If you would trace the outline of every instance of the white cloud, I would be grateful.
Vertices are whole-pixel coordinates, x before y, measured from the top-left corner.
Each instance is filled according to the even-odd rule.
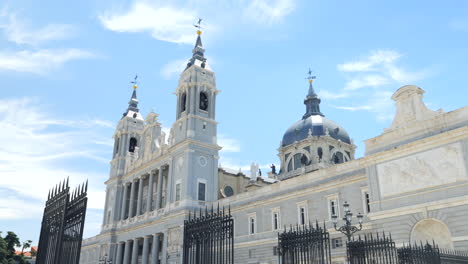
[[[375,113],[378,120],[387,120],[393,117],[393,104],[390,98],[393,92],[401,85],[415,82],[424,79],[431,75],[433,71],[427,68],[417,71],[408,71],[398,64],[398,60],[404,56],[400,53],[393,50],[375,50],[359,59],[337,65],[337,69],[345,75],[347,81],[341,91],[334,93],[327,91],[322,92],[323,96],[331,100],[339,100],[354,95],[354,105],[349,105],[349,100],[340,105],[331,105],[335,108],[350,111],[366,111]]]
[[[252,0],[245,10],[244,14],[247,18],[256,22],[260,24],[271,24],[276,23],[282,20],[286,16],[293,12],[296,6],[294,0]]]
[[[5,34],[7,39],[12,42],[19,44],[25,44],[29,45],[36,46],[49,41],[54,40],[64,39],[71,36],[75,31],[75,27],[71,25],[63,24],[50,24],[43,27],[35,30],[31,29],[25,24],[18,20],[16,14],[10,14],[8,17],[8,21],[6,24],[0,25],[0,28],[3,28]]]
[[[181,74],[182,72],[185,68],[187,64],[188,60],[189,59],[181,59],[177,60],[171,61],[164,65],[161,70],[160,72],[164,79],[171,79],[173,76]]]
[[[218,138],[218,146],[219,144],[222,148],[221,152],[240,152],[240,143],[237,139],[231,138],[225,135],[221,134],[219,134],[217,140]]]
[[[34,51],[26,50],[11,52],[0,51],[0,70],[23,72],[38,74],[44,74],[60,67],[64,64],[72,60],[83,59],[94,57],[94,55],[90,52],[78,49],[64,49],[60,50],[42,50]]]
[[[247,22],[249,26],[256,25],[270,25],[281,22],[284,18],[295,10],[297,0],[233,0],[219,1],[215,0],[193,1],[187,1],[182,4],[168,1],[155,1],[137,0],[126,9],[119,9],[111,8],[105,11],[98,17],[104,27],[115,32],[142,33],[148,33],[154,38],[160,40],[174,43],[189,44],[194,44],[194,35],[195,29],[193,25],[201,14],[204,18],[202,26],[207,31],[209,31],[211,36],[215,35],[217,27],[225,28],[243,24],[239,22]]]
[[[48,192],[53,186],[66,177],[70,177],[70,186],[74,187],[88,179],[90,181],[88,194],[89,200],[88,207],[102,209],[104,202],[104,192],[102,183],[107,177],[107,173],[101,173],[81,164],[101,164],[107,168],[108,160],[107,154],[111,152],[111,146],[92,143],[96,142],[102,142],[107,138],[108,130],[102,137],[103,129],[108,129],[109,121],[95,119],[74,121],[75,120],[66,121],[55,117],[45,111],[43,106],[36,100],[28,98],[20,99],[0,99],[0,140],[2,144],[0,148],[0,192],[7,193],[0,204],[0,218],[16,218],[34,217],[37,212],[30,207],[42,207]],[[71,158],[81,165],[71,169],[64,161],[69,161]]]
[[[164,41],[179,43],[193,44],[194,40],[194,29],[193,24],[197,17],[196,13],[192,10],[167,6],[159,6],[157,7],[145,2],[136,2],[127,12],[115,13],[108,12],[99,16],[99,18],[104,27],[110,30],[120,32],[149,32],[153,38]]]
[[[375,87],[383,85],[389,83],[390,81],[389,79],[380,75],[376,75],[372,74],[370,75],[360,76],[353,79],[348,82],[344,88],[344,90],[356,90],[365,87]]]

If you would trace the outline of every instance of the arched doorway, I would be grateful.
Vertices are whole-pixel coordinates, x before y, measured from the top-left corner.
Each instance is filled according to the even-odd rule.
[[[411,243],[420,243],[421,240],[424,244],[427,241],[431,243],[434,241],[440,248],[453,249],[453,245],[452,238],[451,234],[447,226],[442,222],[438,220],[432,219],[425,219],[418,222],[413,228],[411,234]]]

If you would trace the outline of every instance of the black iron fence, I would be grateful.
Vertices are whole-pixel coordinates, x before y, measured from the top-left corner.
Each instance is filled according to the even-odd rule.
[[[231,215],[230,208],[226,214],[224,207],[221,211],[218,206],[217,210],[209,210],[205,208],[204,212],[200,209],[198,216],[195,211],[193,215],[189,214],[189,219],[184,221],[183,263],[184,264],[234,264],[234,230],[233,219]]]
[[[375,236],[372,234],[361,236],[347,243],[347,252],[348,258],[351,264],[398,264],[398,255],[397,250],[391,236],[386,236],[383,232],[381,236],[377,233]]]
[[[380,235],[366,234],[355,239],[347,243],[347,253],[350,264],[457,264],[468,263],[468,253],[459,251],[452,250],[440,249],[434,242],[431,244],[427,242],[413,245],[409,244],[399,248],[396,248],[395,244],[391,237],[384,234]]]
[[[87,182],[74,190],[72,194],[69,193],[70,189],[68,185],[68,179],[49,192],[44,211],[38,248],[36,262],[38,264],[78,264],[80,255],[81,247],[87,203]]]
[[[298,263],[305,264],[327,264],[331,263],[331,258],[329,234],[326,230],[325,225],[322,229],[319,225],[317,221],[315,225],[311,224],[291,227],[287,231],[286,226],[284,232],[278,234],[278,249],[279,263],[284,264],[294,264]]]

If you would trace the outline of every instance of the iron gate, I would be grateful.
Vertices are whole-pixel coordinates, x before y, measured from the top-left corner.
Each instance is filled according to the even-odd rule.
[[[315,225],[311,224],[292,227],[287,231],[286,226],[283,232],[278,234],[278,251],[279,263],[284,264],[327,264],[331,263],[331,254],[330,249],[329,234],[326,230],[325,225],[322,229],[319,225],[317,221]]]
[[[398,253],[394,243],[390,236],[385,236],[385,233],[381,237],[377,232],[377,236],[373,236],[372,234],[360,236],[355,240],[349,241],[347,244],[347,253],[350,264],[398,264]]]
[[[226,215],[224,208],[220,210],[218,205],[218,209],[214,212],[213,207],[210,212],[206,207],[203,214],[201,208],[197,217],[196,211],[193,214],[189,213],[189,219],[184,221],[183,263],[184,264],[234,264],[234,231],[233,218],[230,212],[230,207]]]
[[[49,192],[48,199],[44,211],[38,248],[36,262],[38,264],[78,264],[80,255],[87,203],[87,187],[88,183],[81,185],[70,195],[69,190],[68,179]]]

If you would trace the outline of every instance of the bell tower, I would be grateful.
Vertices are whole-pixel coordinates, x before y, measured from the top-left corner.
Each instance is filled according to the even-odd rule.
[[[185,69],[181,74],[176,92],[177,100],[176,120],[171,129],[170,144],[178,153],[174,158],[174,196],[170,198],[175,202],[183,200],[202,201],[213,201],[218,199],[218,178],[217,174],[218,160],[218,152],[220,148],[217,144],[217,123],[215,119],[216,107],[216,97],[219,92],[216,87],[215,75],[207,63],[207,59],[203,56],[205,51],[202,44],[200,23],[198,25],[197,38],[195,46],[192,51],[192,56]]]
[[[118,124],[113,137],[114,139],[114,146],[113,157],[111,163],[111,167],[110,178],[123,175],[125,173],[127,164],[134,156],[138,157],[138,153],[141,145],[141,131],[143,131],[144,125],[144,120],[138,108],[138,101],[136,93],[137,86],[136,77],[133,82],[133,91],[128,107],[124,113]]]

